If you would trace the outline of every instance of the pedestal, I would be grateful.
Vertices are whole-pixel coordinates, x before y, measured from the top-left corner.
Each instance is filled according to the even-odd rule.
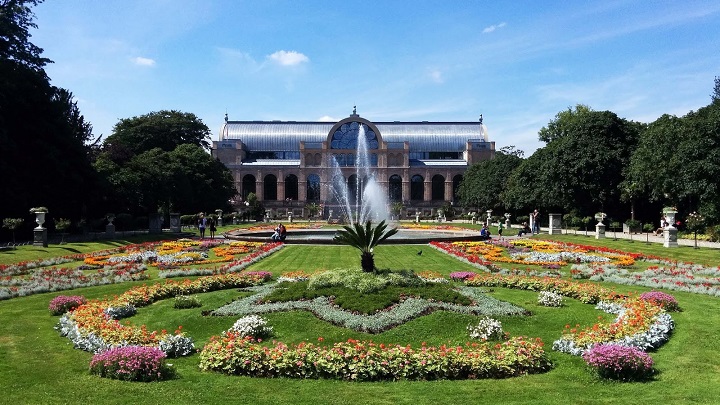
[[[115,235],[115,225],[111,223],[106,225],[105,233],[105,237],[109,239],[114,239]]]
[[[47,228],[43,228],[39,229],[38,228],[34,228],[33,233],[34,238],[33,239],[33,245],[36,246],[48,247],[47,236]]]
[[[550,213],[552,214],[549,214],[549,234],[560,234],[562,233],[561,228],[561,214],[554,213]]]
[[[160,214],[156,213],[149,215],[149,233],[153,234],[157,234],[162,232],[162,219]]]
[[[677,235],[678,229],[672,226],[669,226],[664,229],[663,233],[664,237],[664,241],[663,246],[667,248],[674,247],[678,247],[677,239]]]
[[[605,226],[603,223],[599,223],[597,224],[596,225],[596,231],[595,238],[597,239],[601,239],[605,238]]]
[[[174,233],[180,233],[181,231],[180,213],[170,213],[170,231]]]
[[[506,219],[505,223],[505,227],[506,229],[510,229],[511,225],[511,223],[509,219]]]

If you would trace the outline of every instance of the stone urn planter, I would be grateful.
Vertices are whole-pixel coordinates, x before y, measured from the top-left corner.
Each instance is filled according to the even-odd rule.
[[[30,209],[30,213],[34,214],[35,216],[35,221],[38,225],[35,229],[39,230],[44,229],[46,229],[41,225],[43,225],[46,219],[46,214],[48,213],[48,209],[44,207],[37,207]]]
[[[37,207],[30,209],[30,213],[35,214],[35,221],[38,225],[33,231],[33,246],[39,246],[48,247],[47,236],[47,229],[43,225],[46,219],[46,214],[48,213],[48,209],[44,207]]]

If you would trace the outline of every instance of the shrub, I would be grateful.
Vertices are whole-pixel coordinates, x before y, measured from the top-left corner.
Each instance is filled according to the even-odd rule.
[[[179,295],[175,297],[173,307],[176,309],[185,309],[201,307],[202,305],[198,298],[194,296]]]
[[[104,312],[109,318],[117,320],[127,318],[133,316],[137,313],[137,308],[131,304],[113,307],[109,307],[104,310]]]
[[[82,296],[69,296],[61,295],[52,299],[49,304],[49,309],[52,315],[61,315],[69,311],[73,310],[81,305],[86,303],[88,301]]]
[[[469,325],[467,329],[471,338],[475,339],[492,340],[500,340],[504,339],[505,335],[500,321],[485,316],[477,325]]]
[[[646,379],[654,373],[652,358],[646,353],[636,348],[623,346],[612,344],[600,344],[585,352],[582,356],[586,363],[597,372],[600,377],[624,381],[641,380]]]
[[[669,312],[680,311],[680,308],[678,303],[674,296],[663,292],[657,291],[652,291],[643,293],[638,297],[641,299],[652,303],[658,305],[664,309]]]
[[[142,346],[125,346],[111,349],[94,355],[90,363],[90,372],[102,377],[130,381],[156,381],[172,377],[174,373],[173,369],[164,362],[166,354],[158,348]]]
[[[549,291],[541,291],[538,296],[538,303],[543,306],[550,307],[558,307],[562,306],[563,302],[563,296],[557,293]]]
[[[243,337],[264,338],[272,335],[272,327],[267,325],[267,320],[257,315],[249,315],[237,320],[234,324],[226,333],[233,334]]]

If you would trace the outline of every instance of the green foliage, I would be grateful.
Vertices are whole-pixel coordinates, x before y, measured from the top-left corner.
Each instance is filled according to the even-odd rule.
[[[496,210],[501,210],[506,205],[502,199],[501,196],[507,186],[508,180],[511,174],[523,161],[522,157],[512,154],[497,152],[494,159],[482,161],[471,166],[465,173],[458,189],[457,194],[461,202],[464,207],[473,208],[483,210],[491,209]]]
[[[371,221],[367,221],[364,227],[358,223],[351,226],[343,226],[343,230],[339,230],[334,239],[337,242],[351,246],[361,251],[361,266],[364,272],[373,272],[375,268],[372,251],[374,247],[384,240],[399,232],[395,227],[386,231],[387,225],[384,220],[373,227]]]
[[[173,307],[176,309],[187,309],[201,307],[202,305],[201,301],[195,296],[179,295],[174,298]]]
[[[300,300],[308,300],[323,296],[334,297],[333,303],[346,310],[367,314],[373,314],[400,302],[408,297],[415,297],[450,303],[465,305],[471,305],[470,299],[454,290],[447,285],[437,284],[431,284],[420,286],[403,286],[387,284],[371,291],[367,291],[363,288],[343,286],[324,286],[310,289],[309,282],[288,282],[283,284],[281,288],[274,289],[272,293],[264,298],[263,302],[286,302]]]
[[[103,144],[103,149],[115,163],[122,163],[131,158],[150,150],[158,148],[166,152],[174,151],[178,146],[187,144],[206,149],[210,146],[208,141],[210,130],[198,117],[191,113],[185,113],[174,110],[163,110],[139,116],[122,119],[114,126],[112,134],[106,138]]]
[[[599,207],[614,214],[609,208],[619,207],[620,194],[618,186],[623,179],[622,171],[634,148],[642,126],[620,118],[611,111],[595,111],[586,106],[579,105],[573,108],[558,113],[553,121],[539,131],[539,138],[547,144],[521,163],[508,180],[508,184],[503,200],[510,209],[528,210],[541,206],[547,210],[569,211],[575,209],[579,210],[579,215],[589,215]]]

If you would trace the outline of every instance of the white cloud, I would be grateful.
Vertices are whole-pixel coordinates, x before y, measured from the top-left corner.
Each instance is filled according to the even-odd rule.
[[[439,84],[444,83],[444,78],[441,71],[438,69],[431,69],[428,74],[432,81]]]
[[[289,66],[300,65],[298,64],[309,62],[309,58],[305,55],[301,53],[294,51],[287,51],[281,50],[267,56],[270,60],[280,65],[285,66]]]
[[[336,122],[341,120],[327,115],[324,115],[317,120],[320,122]]]
[[[156,64],[155,60],[149,58],[139,57],[135,57],[133,60],[134,63],[139,66],[146,66],[151,67],[155,65]]]
[[[503,22],[502,23],[494,25],[489,26],[483,29],[482,33],[489,33],[494,31],[497,29],[502,28],[506,26],[506,24],[507,23]]]

